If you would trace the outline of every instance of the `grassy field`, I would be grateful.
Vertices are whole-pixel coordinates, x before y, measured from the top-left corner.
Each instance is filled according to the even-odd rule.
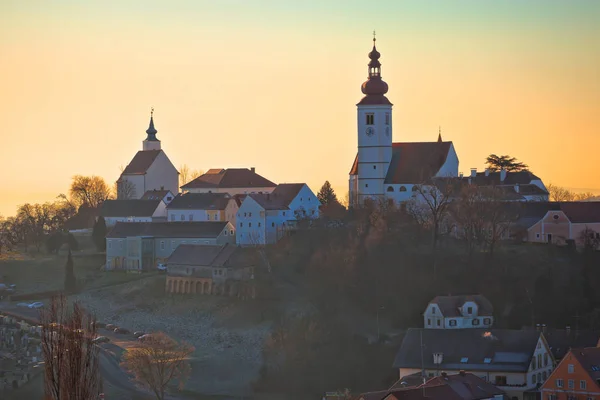
[[[64,285],[65,267],[67,256],[63,254],[55,255],[42,254],[26,255],[13,253],[0,259],[0,282],[17,285],[17,294],[37,292],[62,289]],[[143,275],[133,274],[128,274],[124,272],[105,272],[102,268],[105,261],[104,253],[74,252],[73,257],[75,275],[80,287],[84,291],[140,279]]]

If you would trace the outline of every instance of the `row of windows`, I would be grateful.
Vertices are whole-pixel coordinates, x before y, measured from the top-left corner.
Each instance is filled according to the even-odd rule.
[[[193,214],[189,214],[188,217],[188,221],[194,221],[194,217]],[[185,214],[181,214],[180,217],[180,221],[186,221],[186,219]],[[172,213],[174,214],[171,214],[171,221],[176,221],[176,214]],[[216,221],[218,220],[218,214],[214,214],[213,216],[213,220]],[[207,214],[206,219],[210,221],[211,219],[210,214]]]
[[[559,378],[560,379],[556,379],[556,387],[560,388],[564,388],[564,380]],[[582,389],[587,389],[587,382],[584,380],[580,380],[579,384],[579,388]],[[573,379],[569,379],[568,382],[568,389],[575,389],[575,383]]]
[[[541,373],[533,374],[531,378],[531,383],[534,384],[538,383],[542,384],[547,379],[548,375],[546,371],[544,371]]]
[[[449,319],[449,326],[453,327],[457,326],[457,320],[453,319]],[[480,319],[476,318],[475,317],[472,321],[472,326],[476,326],[480,325]],[[490,325],[491,323],[491,319],[489,318],[484,318],[483,320],[483,324],[486,325]],[[431,327],[431,319],[427,319],[427,325]],[[440,326],[441,324],[440,320],[438,318],[437,322],[437,326]]]
[[[401,187],[397,190],[400,192],[406,192],[407,190],[408,189],[404,186],[399,186]],[[387,191],[388,192],[394,192],[394,188],[392,186],[388,186]],[[417,185],[413,186],[411,190],[412,192],[416,192],[417,190]]]
[[[366,125],[374,125],[375,123],[375,117],[374,113],[367,113],[365,114],[366,120]],[[390,125],[390,115],[391,114],[387,113],[385,115],[385,125]]]
[[[252,226],[252,222],[248,222],[248,227],[251,228]],[[239,225],[240,228],[243,228],[243,222],[240,222]],[[271,225],[271,227],[275,227],[275,222],[272,222]],[[262,227],[261,222],[258,222],[258,227]],[[285,222],[282,222],[282,226],[284,226],[286,225]]]
[[[549,357],[548,353],[544,353],[543,358],[543,367],[542,364],[542,355],[541,353],[536,355],[538,356],[536,358],[535,355],[532,359],[531,368],[533,370],[537,368],[547,367],[549,363]]]

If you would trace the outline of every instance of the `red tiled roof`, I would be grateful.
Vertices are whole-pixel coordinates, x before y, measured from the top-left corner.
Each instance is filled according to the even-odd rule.
[[[144,151],[138,151],[134,157],[124,170],[121,175],[141,174],[145,174],[156,158],[163,150],[148,150]]]
[[[205,188],[231,188],[254,187],[275,187],[276,184],[246,168],[231,168],[227,169],[213,169],[181,187],[182,189]]]
[[[600,348],[596,347],[591,347],[589,348],[575,348],[571,350],[571,354],[576,358],[589,375],[594,381],[598,381],[600,378]],[[567,357],[562,361],[562,363],[566,361]]]
[[[224,210],[226,207],[230,198],[229,194],[223,193],[185,193],[183,194],[178,194],[167,206],[168,210],[177,209],[210,210]]]
[[[560,208],[572,223],[600,223],[600,202],[593,202],[564,202],[560,203]]]
[[[415,184],[422,183],[435,176],[446,161],[452,142],[439,142],[415,142],[407,143],[401,142],[392,144],[392,159],[385,180],[385,184]],[[349,175],[354,175],[358,174],[359,162],[357,154]]]

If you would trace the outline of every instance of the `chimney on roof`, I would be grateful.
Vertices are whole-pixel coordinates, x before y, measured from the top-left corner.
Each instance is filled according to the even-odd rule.
[[[500,181],[503,182],[505,181],[507,172],[504,168],[500,170]]]
[[[465,370],[460,370],[459,373],[460,376],[465,376],[466,374]]]
[[[251,167],[250,169],[252,173],[255,173],[255,167]]]
[[[519,193],[520,190],[519,183],[516,183],[514,187],[515,192],[518,193]]]
[[[473,177],[476,177],[477,173],[477,168],[471,168],[471,175],[469,176]]]
[[[485,176],[488,177],[490,173],[490,172],[489,168],[486,168],[485,171]]]

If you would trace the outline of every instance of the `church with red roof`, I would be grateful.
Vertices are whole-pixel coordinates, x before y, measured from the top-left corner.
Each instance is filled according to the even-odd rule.
[[[361,89],[364,96],[357,105],[358,121],[358,151],[349,174],[349,196],[351,205],[362,205],[367,200],[387,199],[396,203],[402,203],[414,197],[417,185],[429,183],[434,177],[458,177],[459,160],[452,141],[443,141],[440,133],[436,142],[393,142],[392,104],[386,96],[388,85],[382,80],[380,59],[381,55],[376,48],[374,37],[373,50],[369,53],[368,78],[362,85]]]

